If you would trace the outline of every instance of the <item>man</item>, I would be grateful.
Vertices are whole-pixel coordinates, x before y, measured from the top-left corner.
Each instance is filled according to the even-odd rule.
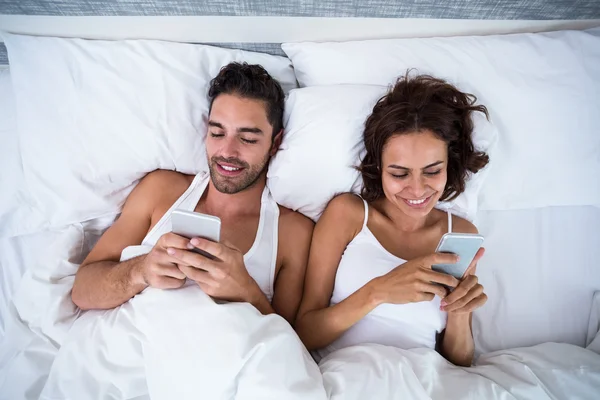
[[[266,188],[266,174],[269,160],[276,152],[282,140],[284,97],[281,87],[261,66],[232,63],[223,68],[211,84],[209,95],[211,101],[206,146],[210,175],[202,172],[195,177],[172,171],[158,170],[145,176],[128,197],[120,217],[103,235],[78,270],[72,292],[72,301],[82,309],[109,309],[121,305],[149,286],[164,289],[173,289],[183,286],[187,279],[195,281],[208,295],[220,300],[252,303],[263,315],[275,312],[290,322],[294,321],[302,294],[304,277],[313,226],[312,221],[297,213],[277,205]],[[176,207],[216,216],[221,219],[221,244],[197,238],[190,240],[170,232],[170,213]],[[144,254],[122,261],[121,256],[140,245]],[[214,261],[192,251],[194,247],[218,257]]]

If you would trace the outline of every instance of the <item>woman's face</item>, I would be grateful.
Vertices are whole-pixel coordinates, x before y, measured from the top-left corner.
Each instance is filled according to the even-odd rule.
[[[447,165],[448,157],[447,144],[435,136],[431,131],[425,131],[403,134],[391,137],[384,147],[382,155],[382,180],[383,190],[386,198],[402,211],[409,216],[418,217],[426,216],[433,208],[443,193],[447,180]]]

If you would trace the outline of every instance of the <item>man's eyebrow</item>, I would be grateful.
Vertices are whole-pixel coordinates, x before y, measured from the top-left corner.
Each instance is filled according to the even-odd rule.
[[[211,120],[208,121],[208,126],[216,127],[217,128],[224,129],[223,125],[221,123]]]
[[[257,127],[241,127],[237,129],[238,134],[239,133],[252,133],[262,135],[265,133],[259,128]],[[208,122],[208,126],[209,126],[225,130],[223,124],[213,120],[209,120]]]
[[[237,129],[238,134],[239,133],[253,133],[261,135],[265,134],[264,133],[262,130],[256,127],[241,127]]]
[[[422,170],[427,169],[436,166],[444,162],[440,160],[421,168],[424,169]],[[389,168],[399,169],[406,170],[410,170],[410,168],[393,164],[388,166],[390,167]]]

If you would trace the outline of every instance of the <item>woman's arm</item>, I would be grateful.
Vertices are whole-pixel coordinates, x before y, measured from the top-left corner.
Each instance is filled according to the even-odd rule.
[[[475,256],[460,283],[455,290],[443,299],[441,303],[442,310],[449,312],[447,322],[441,345],[441,353],[446,359],[456,365],[469,367],[472,363],[474,352],[474,344],[471,325],[473,311],[483,305],[488,298],[483,292],[483,286],[479,284],[476,274],[476,267],[478,262],[484,254],[485,249],[481,248]],[[478,233],[476,227],[468,221],[455,217],[456,231],[467,233]]]
[[[364,207],[361,200],[352,195],[343,195],[332,200],[317,224],[313,236],[304,288],[304,294],[295,326],[300,337],[309,350],[322,348],[330,344],[377,306],[384,303],[400,304],[432,300],[436,294],[442,296],[447,292],[439,284],[455,287],[459,282],[454,277],[430,270],[432,264],[456,262],[456,255],[438,253],[408,261],[382,276],[373,279],[338,304],[329,306],[339,263],[347,245],[361,230],[364,219]]]
[[[471,328],[472,313],[449,313],[446,327],[442,341],[441,352],[446,359],[456,365],[468,367],[471,366],[474,352],[474,343]]]
[[[295,325],[298,334],[305,345],[310,350],[323,348],[338,338],[348,329],[371,311],[376,305],[373,294],[368,284],[335,306],[329,307],[330,299],[333,291],[337,270],[344,250],[361,229],[364,217],[364,207],[360,198],[351,194],[344,194],[335,198],[330,202],[316,225],[313,234],[305,280],[303,295]]]

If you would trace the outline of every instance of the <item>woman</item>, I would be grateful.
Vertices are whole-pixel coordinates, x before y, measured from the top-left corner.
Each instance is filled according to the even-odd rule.
[[[431,270],[431,264],[456,262],[456,255],[433,253],[445,232],[477,233],[475,226],[465,220],[434,208],[438,201],[451,200],[463,192],[468,174],[475,173],[488,163],[488,155],[474,150],[472,139],[473,124],[471,118],[473,112],[487,113],[486,107],[475,104],[475,97],[461,92],[447,82],[428,76],[407,77],[400,78],[388,94],[378,101],[365,125],[364,140],[367,152],[360,167],[364,183],[362,198],[352,194],[342,194],[330,202],[316,226],[313,236],[303,298],[296,323],[297,332],[309,350],[316,350],[320,358],[337,349],[363,343],[376,343],[404,348],[435,348],[447,359],[456,365],[471,366],[474,349],[471,328],[471,313],[485,303],[487,298],[475,274],[476,263],[483,254],[483,249],[479,250],[462,280]],[[455,288],[450,294],[444,286]]]

